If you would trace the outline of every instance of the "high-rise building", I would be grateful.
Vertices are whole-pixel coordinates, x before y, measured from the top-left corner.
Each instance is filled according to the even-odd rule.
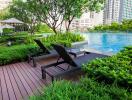
[[[104,24],[110,24],[112,22],[118,22],[120,13],[120,0],[106,0],[105,6],[104,9]]]
[[[121,0],[120,4],[121,6],[120,7],[120,11],[119,22],[120,22],[124,19],[132,19],[132,0]]]
[[[103,21],[104,19],[104,24],[109,24],[113,22],[120,22],[124,19],[132,19],[132,0],[106,0],[105,6],[104,9],[104,17]]]

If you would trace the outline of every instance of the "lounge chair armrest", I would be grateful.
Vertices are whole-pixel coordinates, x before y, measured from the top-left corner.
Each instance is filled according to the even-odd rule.
[[[75,57],[77,57],[77,54],[73,52],[69,52],[71,51],[67,52]]]
[[[84,56],[86,54],[90,54],[90,52],[86,51],[84,51]]]
[[[46,65],[42,65],[41,68],[44,69],[51,67],[60,65],[61,64],[65,63],[65,61],[61,61],[59,62],[53,63]]]

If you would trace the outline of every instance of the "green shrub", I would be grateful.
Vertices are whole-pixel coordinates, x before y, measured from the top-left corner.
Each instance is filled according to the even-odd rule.
[[[1,36],[0,39],[0,43],[7,42],[7,41],[9,37],[10,36]]]
[[[121,49],[121,53],[120,51],[117,56],[119,57],[117,58],[121,58],[131,62],[132,65],[132,46],[127,46],[129,47],[125,47],[122,51]]]
[[[119,84],[126,87],[131,87],[132,85],[132,62],[131,64],[132,58],[132,47],[128,47],[126,48],[116,55],[111,57],[99,59],[94,60],[89,63],[88,63],[84,65],[83,64],[83,69],[89,76],[96,77],[97,79],[102,81],[103,80],[109,83],[117,82]]]
[[[25,40],[28,39],[26,38],[30,36],[23,34],[19,35],[21,34],[18,34],[15,33],[11,35],[1,36],[0,43],[5,43],[5,45],[8,41],[12,41],[13,44],[12,45],[20,44],[25,43]]]
[[[27,54],[29,54],[31,52],[35,52],[36,48],[35,50],[35,46],[29,45],[19,45],[19,46],[5,47],[0,47],[0,65],[3,65],[16,62],[19,61],[23,61],[27,58]]]
[[[44,89],[42,94],[39,96],[33,96],[29,99],[32,100],[128,100],[132,99],[132,95],[128,92],[127,91],[127,90],[119,88],[118,87],[113,85],[113,86],[106,85],[102,83],[98,83],[90,79],[86,78],[82,78],[80,82],[76,83],[74,83],[66,81],[59,81],[55,82],[49,86]]]
[[[19,44],[23,44],[21,43],[26,44],[34,44],[34,40],[33,39],[39,38],[41,40],[45,43],[45,42],[49,43],[53,43],[57,42],[57,44],[59,40],[61,42],[65,41],[70,43],[73,42],[85,40],[84,39],[81,35],[77,34],[73,34],[69,33],[65,34],[67,33],[63,34],[60,34],[62,33],[55,35],[51,35],[47,37],[42,37],[41,33],[40,35],[31,35],[26,32],[21,32],[23,33],[14,33],[13,35],[9,36],[2,36],[0,40],[0,43],[7,43],[8,40],[9,42],[9,40],[13,42],[13,45]]]
[[[47,25],[43,24],[40,24],[39,27],[38,31],[40,32],[38,33],[53,33],[52,29],[50,29]]]
[[[38,38],[44,43],[52,43],[60,41],[64,41],[72,43],[71,42],[81,41],[85,39],[81,36],[82,35],[69,33],[65,34],[67,33],[63,34],[59,33],[61,34],[50,35],[46,37]],[[34,43],[33,39],[37,38],[39,37],[33,36],[28,36],[26,40],[25,39],[26,43]]]
[[[3,30],[4,36],[5,34],[9,34],[13,33],[13,29],[5,28]]]
[[[93,28],[89,28],[88,31],[91,32],[115,32],[113,33],[118,32],[122,32],[120,31],[125,32],[132,32],[132,27],[131,29],[132,23],[132,19],[127,19],[129,20],[123,20],[122,23],[120,23],[114,22],[110,24],[112,25],[105,25],[107,24],[103,25],[100,25],[96,26]]]

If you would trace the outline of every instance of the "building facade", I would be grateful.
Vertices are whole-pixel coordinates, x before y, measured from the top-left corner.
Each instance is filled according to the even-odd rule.
[[[87,31],[88,28],[91,28],[97,25],[102,24],[103,24],[103,11],[102,11],[98,13],[93,12],[89,12],[82,14],[83,15],[79,18],[75,18],[72,22],[70,28],[71,31],[79,31],[83,32]]]
[[[113,22],[120,22],[124,19],[132,19],[132,0],[106,0],[105,6],[104,9],[104,16],[103,21],[104,19],[104,24],[111,24]]]
[[[132,0],[121,0],[120,12],[119,21],[120,22],[124,19],[132,19]]]
[[[118,22],[119,21],[120,11],[120,0],[106,0],[105,6],[104,9],[104,24],[110,24],[112,22]]]

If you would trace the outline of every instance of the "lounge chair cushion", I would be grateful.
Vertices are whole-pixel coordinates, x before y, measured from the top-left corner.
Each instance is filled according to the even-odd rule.
[[[77,67],[81,67],[82,65],[83,64],[84,64],[94,59],[99,58],[106,57],[108,56],[100,54],[94,53],[90,53],[82,56],[76,57],[77,58],[73,59],[74,61],[77,65]]]

